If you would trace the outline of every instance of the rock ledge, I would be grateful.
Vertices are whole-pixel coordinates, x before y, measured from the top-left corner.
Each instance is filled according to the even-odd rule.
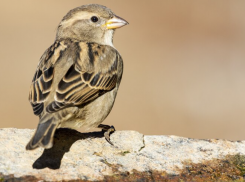
[[[37,149],[33,151],[26,151],[25,146],[35,130],[10,128],[8,129],[0,129],[0,181],[82,181],[134,181],[144,179],[147,181],[177,181],[181,180],[188,181],[204,181],[217,180],[226,181],[236,180],[241,181],[245,180],[245,141],[237,141],[217,140],[213,139],[209,140],[202,140],[192,139],[174,136],[145,136],[135,131],[117,131],[110,136],[114,146],[106,142],[102,132],[84,133],[80,133],[76,131],[67,129],[60,129],[55,133],[54,146],[50,150]]]

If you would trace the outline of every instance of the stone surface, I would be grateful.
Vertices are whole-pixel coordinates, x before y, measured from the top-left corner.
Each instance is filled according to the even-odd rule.
[[[98,181],[134,181],[137,179],[146,179],[149,181],[165,181],[163,180],[178,181],[179,179],[188,180],[197,180],[201,181],[206,179],[233,180],[239,180],[243,181],[245,176],[245,141],[209,140],[202,140],[192,139],[174,136],[145,136],[135,131],[117,131],[111,135],[111,141],[115,144],[112,146],[106,142],[102,132],[84,133],[80,133],[76,131],[67,129],[60,129],[56,131],[53,148],[46,150],[40,148],[32,151],[26,151],[25,146],[33,134],[34,130],[24,129],[11,129],[0,129],[0,181],[59,181],[63,180]]]

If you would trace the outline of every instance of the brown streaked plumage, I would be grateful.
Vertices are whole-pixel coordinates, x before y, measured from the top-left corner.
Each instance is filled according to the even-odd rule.
[[[32,82],[29,94],[29,100],[33,108],[34,114],[39,116],[40,120],[36,132],[26,147],[27,151],[38,147],[51,148],[53,144],[53,136],[57,128],[62,127],[66,127],[74,129],[81,127],[98,127],[106,130],[105,135],[106,139],[110,144],[109,136],[110,132],[114,131],[114,127],[101,124],[111,111],[114,103],[122,76],[123,66],[123,62],[120,55],[113,45],[113,36],[115,29],[128,24],[125,20],[117,16],[109,9],[103,6],[94,4],[79,7],[72,10],[64,17],[58,27],[55,43],[47,49],[41,58]]]

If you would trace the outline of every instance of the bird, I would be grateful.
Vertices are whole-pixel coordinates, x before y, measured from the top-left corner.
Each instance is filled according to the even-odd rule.
[[[113,126],[101,124],[110,113],[114,104],[122,77],[123,71],[123,59],[113,44],[113,37],[115,30],[128,24],[128,22],[115,14],[108,8],[102,5],[96,4],[88,4],[80,6],[69,11],[62,19],[57,28],[55,41],[44,53],[41,57],[34,75],[29,92],[29,101],[32,107],[34,114],[39,117],[39,122],[35,133],[26,146],[26,150],[32,150],[41,147],[47,149],[52,148],[55,131],[59,128],[68,128],[77,130],[82,127],[87,128],[101,128],[104,132],[105,139],[111,144],[113,144],[110,140],[110,134],[116,130]]]

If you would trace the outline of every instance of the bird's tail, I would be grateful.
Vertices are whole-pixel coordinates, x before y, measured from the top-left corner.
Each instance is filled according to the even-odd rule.
[[[26,150],[31,150],[35,149],[39,147],[42,147],[47,149],[52,147],[53,145],[53,140],[54,134],[58,124],[53,122],[54,118],[53,117],[48,119],[45,121],[41,121],[45,119],[46,118],[41,119],[39,124],[34,135],[27,145],[26,148]]]

